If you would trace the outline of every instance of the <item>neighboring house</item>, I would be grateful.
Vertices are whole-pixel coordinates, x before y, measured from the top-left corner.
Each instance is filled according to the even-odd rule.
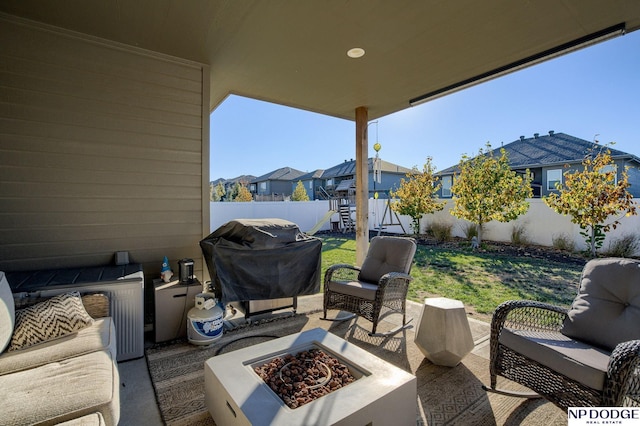
[[[224,186],[226,180],[222,178],[218,178],[218,179],[211,181],[210,182],[210,187],[215,187],[221,184]]]
[[[270,195],[291,196],[297,184],[301,181],[308,195],[310,200],[321,200],[334,198],[343,199],[352,199],[355,193],[355,177],[356,169],[355,160],[345,160],[344,162],[325,170],[321,169],[306,173],[287,167],[282,168],[251,180],[249,186],[251,193],[260,196]],[[388,198],[388,191],[398,189],[401,180],[412,170],[380,159],[380,183],[374,180],[373,158],[368,158],[369,197],[373,197],[377,191],[379,198]]]
[[[325,170],[320,169],[307,173],[288,167],[281,168],[261,176],[248,179],[249,175],[244,175],[237,178],[223,181],[226,189],[230,189],[237,181],[249,182],[248,187],[250,191],[258,200],[262,197],[269,196],[289,197],[293,192],[297,184],[301,181],[308,195],[310,200],[338,198],[343,199],[352,199],[355,193],[355,177],[356,169],[355,160],[345,160],[344,162]],[[398,189],[401,180],[412,170],[380,159],[380,182],[374,181],[373,158],[368,158],[369,196],[373,197],[377,191],[379,198],[388,198],[388,191]]]
[[[251,193],[256,192],[251,190],[250,182],[257,177],[251,175],[242,175],[235,178],[229,179],[219,178],[215,180],[210,182],[210,186],[214,188],[221,182],[227,195],[234,187],[238,183],[242,184],[248,187]],[[222,201],[226,201],[224,196]]]
[[[298,181],[302,182],[305,189],[310,200],[316,199],[315,194],[322,191],[324,180],[323,182],[322,176],[325,170],[319,169],[308,173],[301,176],[296,180],[292,182],[292,191],[294,191]]]
[[[284,167],[253,179],[250,183],[250,191],[254,194],[261,196],[266,195],[277,195],[290,196],[293,191],[292,182],[296,183],[305,173],[290,167]]]
[[[231,188],[237,183],[241,183],[245,185],[249,185],[249,183],[257,177],[253,175],[242,175],[237,177],[229,179],[219,178],[210,182],[211,186],[216,186],[221,183],[224,187],[226,191]]]
[[[225,180],[223,184],[227,192],[231,190],[235,185],[239,183],[245,185],[251,192],[251,187],[250,183],[256,178],[254,175],[242,175],[235,178]]]
[[[334,198],[351,198],[355,192],[355,184],[356,164],[355,160],[344,161],[344,162],[325,170],[322,175],[323,186],[316,194],[315,199],[321,199],[326,198],[324,194]],[[412,170],[380,159],[381,181],[377,183],[374,179],[374,158],[368,158],[368,182],[369,196],[372,198],[377,191],[379,198],[388,198],[388,194],[390,190],[395,190],[399,187],[401,179],[408,173]]]
[[[556,191],[555,186],[557,182],[563,183],[563,174],[568,171],[582,169],[581,164],[585,156],[593,149],[599,149],[605,146],[562,133],[556,133],[550,130],[547,135],[541,135],[537,133],[531,138],[520,137],[520,139],[493,150],[494,156],[499,157],[501,148],[506,149],[511,169],[517,172],[524,174],[527,168],[532,175],[532,186],[534,198],[540,198]],[[640,197],[640,157],[609,147],[619,178],[627,166],[630,186],[629,191],[634,197]],[[438,196],[442,198],[450,198],[452,185],[460,166],[456,165],[436,173],[442,184]]]

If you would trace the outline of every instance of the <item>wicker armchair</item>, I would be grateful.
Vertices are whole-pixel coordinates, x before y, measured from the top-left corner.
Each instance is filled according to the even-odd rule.
[[[593,406],[640,406],[640,261],[610,258],[593,260],[586,264],[582,274],[579,292],[570,309],[533,301],[511,301],[501,304],[494,313],[491,325],[490,350],[490,387],[484,387],[489,391],[520,397],[544,397],[561,408]],[[501,376],[526,386],[536,393],[517,393],[497,388],[497,376]]]
[[[327,269],[324,279],[324,289],[323,318],[327,319],[327,309],[338,309],[350,312],[352,315],[331,319],[340,321],[350,319],[357,315],[367,319],[373,323],[371,335],[382,335],[376,332],[378,321],[389,314],[397,313],[402,315],[402,326],[383,334],[391,335],[407,327],[406,314],[406,298],[409,284],[412,279],[409,274],[417,246],[415,240],[406,237],[376,236],[371,241],[367,255],[361,267],[343,264],[333,265]]]

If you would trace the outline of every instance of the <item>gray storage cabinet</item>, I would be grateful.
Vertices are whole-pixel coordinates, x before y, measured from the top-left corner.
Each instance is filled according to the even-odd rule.
[[[154,334],[154,338],[155,342],[163,342],[186,337],[187,319],[187,315],[190,309],[194,307],[195,303],[195,296],[202,292],[203,288],[201,283],[197,279],[193,282],[188,284],[183,284],[176,280],[166,283],[159,279],[154,279],[154,307],[155,311]]]

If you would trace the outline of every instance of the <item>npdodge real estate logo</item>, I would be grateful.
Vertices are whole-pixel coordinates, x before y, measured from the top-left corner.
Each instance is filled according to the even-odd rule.
[[[614,425],[633,426],[640,425],[640,408],[632,407],[572,407],[567,409],[568,421],[568,426],[603,425]]]

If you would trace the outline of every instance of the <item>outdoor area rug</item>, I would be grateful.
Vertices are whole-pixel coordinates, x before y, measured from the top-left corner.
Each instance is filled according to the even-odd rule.
[[[479,351],[470,354],[457,366],[452,368],[437,366],[428,361],[413,342],[414,330],[409,329],[387,338],[369,336],[370,323],[362,319],[340,322],[320,321],[321,311],[274,317],[264,321],[260,321],[225,332],[222,337],[209,346],[197,346],[181,341],[155,345],[146,350],[146,357],[158,404],[165,424],[173,426],[192,425],[215,425],[204,404],[204,362],[211,357],[279,337],[318,327],[325,329],[399,367],[417,376],[416,425],[422,425],[566,425],[566,413],[543,399],[529,400],[486,393],[480,386],[489,383],[488,359]],[[518,384],[498,379],[501,387],[522,390]],[[391,329],[393,325],[381,323],[379,331]]]

